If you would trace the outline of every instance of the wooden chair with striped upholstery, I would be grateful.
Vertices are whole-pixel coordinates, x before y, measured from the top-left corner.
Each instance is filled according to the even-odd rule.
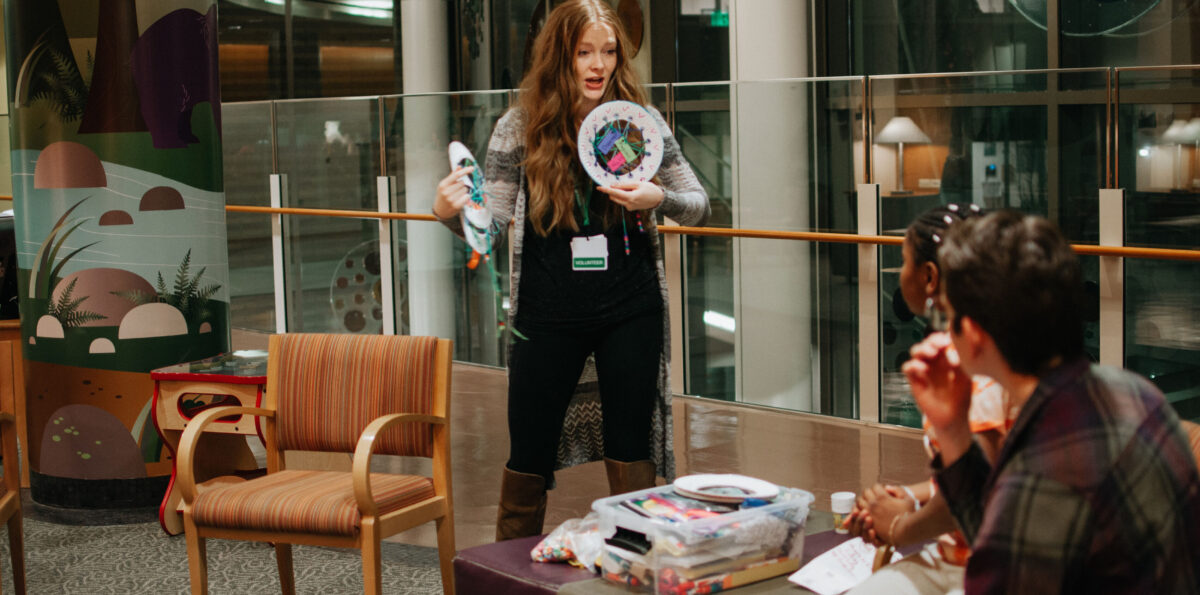
[[[361,549],[365,593],[381,593],[381,539],[430,521],[435,521],[444,593],[454,593],[452,561],[455,551],[452,512],[449,419],[451,341],[433,337],[284,334],[270,337],[266,395],[261,408],[223,407],[205,411],[189,422],[181,439],[177,464],[182,496],[192,593],[207,593],[206,537],[274,542],[282,592],[294,593],[291,543]],[[193,464],[199,437],[209,422],[238,413],[257,417],[267,452],[267,475],[244,482],[219,485],[197,492]],[[350,472],[285,469],[283,454],[290,450],[354,453]],[[432,458],[432,477],[370,472],[373,453]]]
[[[18,341],[0,341],[0,453],[2,457],[3,479],[0,484],[0,520],[7,525],[14,586],[16,592],[23,595],[26,591],[26,582],[20,483],[20,472],[16,415],[16,393],[15,388],[17,369],[20,361],[13,354],[22,348]]]

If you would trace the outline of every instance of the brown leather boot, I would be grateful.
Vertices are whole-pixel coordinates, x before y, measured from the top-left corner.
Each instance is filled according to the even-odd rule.
[[[654,463],[649,460],[645,460],[630,462],[623,462],[608,458],[604,459],[611,494],[616,495],[656,486],[656,469]]]
[[[497,519],[496,542],[542,534],[547,498],[544,479],[541,475],[521,473],[505,467],[503,473],[500,499]]]

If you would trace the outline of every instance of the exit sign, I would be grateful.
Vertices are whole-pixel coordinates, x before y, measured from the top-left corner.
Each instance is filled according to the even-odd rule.
[[[710,13],[710,24],[712,27],[725,28],[729,28],[729,15],[728,11],[718,11],[720,10]]]

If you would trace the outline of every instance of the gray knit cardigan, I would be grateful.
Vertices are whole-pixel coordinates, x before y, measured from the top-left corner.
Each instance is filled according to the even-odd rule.
[[[526,214],[526,196],[524,190],[525,116],[518,106],[511,109],[500,118],[490,139],[484,166],[484,185],[493,219],[493,236],[498,237],[509,227],[510,221],[524,222]],[[601,401],[593,361],[589,358],[568,408],[558,450],[556,470],[603,458]],[[681,152],[679,145],[659,112],[651,106],[651,111],[664,137],[664,156],[657,176],[665,195],[657,211],[684,226],[704,225],[710,213],[708,197]],[[656,267],[663,304],[664,328],[663,348],[659,360],[658,399],[653,410],[651,456],[659,475],[670,481],[674,479],[674,456],[672,442],[671,392],[669,384],[670,362],[670,336],[667,285],[654,216],[643,221],[656,255]],[[519,307],[519,287],[524,224],[512,225],[511,305],[508,315],[510,328]],[[459,218],[440,220],[459,236],[463,236]]]

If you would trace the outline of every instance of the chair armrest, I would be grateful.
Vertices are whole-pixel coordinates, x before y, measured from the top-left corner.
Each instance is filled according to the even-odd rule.
[[[16,420],[15,414],[9,412],[0,412],[0,452],[3,456],[3,463],[4,477],[1,483],[8,492],[20,493],[20,472],[21,466],[20,462]]]
[[[206,410],[193,418],[188,424],[180,439],[176,462],[176,479],[179,483],[179,489],[185,505],[190,505],[196,495],[196,487],[194,471],[194,460],[200,436],[206,427],[218,418],[234,414],[251,415],[265,417],[273,417],[275,412],[267,409],[235,406],[221,406]]]
[[[445,426],[448,422],[446,418],[432,415],[405,413],[397,413],[379,417],[372,421],[363,431],[356,446],[352,466],[353,486],[356,500],[362,513],[373,515],[378,512],[370,487],[370,462],[375,446],[375,439],[384,430],[393,425],[400,423],[426,423]]]

